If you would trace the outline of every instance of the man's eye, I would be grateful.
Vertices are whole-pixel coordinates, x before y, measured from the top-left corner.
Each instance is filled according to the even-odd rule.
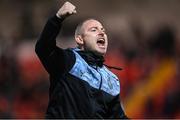
[[[97,30],[95,29],[91,29],[92,32],[95,32]]]
[[[102,32],[106,32],[106,30],[105,29],[101,29]]]

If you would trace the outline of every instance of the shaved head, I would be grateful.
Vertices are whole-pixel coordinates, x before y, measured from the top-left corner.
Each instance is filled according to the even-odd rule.
[[[90,20],[94,20],[98,21],[98,20],[91,18],[84,20],[77,25],[75,32],[75,37],[79,35],[82,35],[83,33],[83,27],[84,23]]]
[[[103,26],[98,20],[94,19],[90,18],[92,19],[87,19],[82,22],[79,24],[78,25],[75,31],[75,39],[78,46],[81,50],[90,51],[94,52],[96,54],[100,55],[104,55],[106,52],[108,44],[108,40],[107,37],[105,30]]]

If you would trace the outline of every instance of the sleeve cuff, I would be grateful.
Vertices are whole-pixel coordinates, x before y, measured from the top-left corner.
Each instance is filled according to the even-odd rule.
[[[61,17],[57,17],[56,14],[54,15],[50,18],[50,21],[57,25],[61,25],[61,24],[64,20],[65,19]]]

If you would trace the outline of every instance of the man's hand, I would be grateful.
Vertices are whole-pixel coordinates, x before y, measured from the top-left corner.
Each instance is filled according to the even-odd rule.
[[[61,8],[60,8],[56,14],[57,17],[61,18],[65,18],[76,13],[75,7],[76,8],[74,5],[69,2],[65,2]]]

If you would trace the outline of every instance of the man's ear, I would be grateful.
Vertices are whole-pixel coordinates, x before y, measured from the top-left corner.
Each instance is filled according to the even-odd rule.
[[[84,41],[81,35],[76,35],[78,36],[75,36],[76,43],[80,46],[82,46],[84,43]]]

